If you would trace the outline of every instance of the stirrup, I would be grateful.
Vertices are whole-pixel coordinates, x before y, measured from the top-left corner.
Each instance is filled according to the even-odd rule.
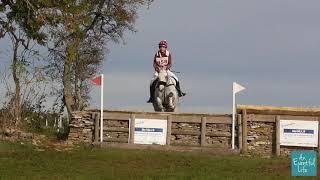
[[[187,94],[183,92],[179,92],[179,97],[182,97],[186,95]]]
[[[152,98],[148,98],[150,99],[146,102],[148,103],[152,103],[153,99],[152,101]]]

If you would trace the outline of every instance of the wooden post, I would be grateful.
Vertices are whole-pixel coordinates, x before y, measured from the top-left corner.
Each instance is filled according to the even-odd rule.
[[[99,119],[100,119],[98,114],[94,114],[94,142],[98,143],[99,141]]]
[[[243,144],[242,139],[242,121],[241,123],[242,119],[242,118],[241,114],[239,114],[237,115],[238,123],[238,149],[241,150],[242,148],[242,142]]]
[[[320,120],[318,116],[316,119],[319,123],[318,126],[318,152],[320,155]]]
[[[280,116],[276,116],[276,156],[280,156]]]
[[[245,154],[247,153],[247,120],[248,116],[247,118],[247,113],[246,109],[243,109],[242,112],[242,153]]]
[[[201,120],[201,144],[199,145],[204,146],[206,145],[206,117],[202,117]]]
[[[129,142],[130,144],[134,144],[134,139],[135,125],[135,114],[131,114],[130,119],[130,123],[129,121],[130,125],[130,129],[129,138]]]
[[[166,145],[170,145],[171,137],[171,133],[172,119],[171,115],[168,115],[167,118],[167,130],[166,141]]]

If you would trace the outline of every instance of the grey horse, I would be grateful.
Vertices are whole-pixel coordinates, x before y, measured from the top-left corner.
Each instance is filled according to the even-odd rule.
[[[156,85],[153,104],[154,110],[160,112],[173,112],[177,111],[177,106],[179,99],[178,92],[176,88],[176,80],[172,77],[170,77],[165,69],[160,69],[159,73],[158,74],[158,81]]]

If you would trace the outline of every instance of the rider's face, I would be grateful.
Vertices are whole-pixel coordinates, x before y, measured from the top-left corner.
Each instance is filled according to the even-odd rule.
[[[161,46],[159,48],[161,52],[165,52],[166,48],[167,47]]]

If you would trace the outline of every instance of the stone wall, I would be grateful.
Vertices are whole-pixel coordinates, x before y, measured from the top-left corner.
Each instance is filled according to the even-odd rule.
[[[139,118],[152,119],[167,119],[169,116],[172,117],[170,145],[177,146],[201,146],[201,118],[207,117],[206,126],[205,146],[225,149],[231,149],[231,115],[190,114],[177,113],[169,114],[138,112],[116,111],[107,111],[104,122],[104,142],[113,143],[129,143],[129,119],[133,113]],[[303,117],[299,114],[297,115],[287,110],[283,112],[273,111],[262,111],[249,111],[246,117],[247,129],[246,152],[243,147],[242,151],[251,155],[260,155],[269,157],[276,154],[277,150],[276,141],[276,119],[279,115],[283,118],[296,119],[315,119],[315,117],[320,117],[320,109],[317,115],[314,111],[310,116],[307,112],[303,112]],[[91,143],[95,141],[99,142],[99,139],[94,140],[95,129],[94,120],[97,115],[99,119],[99,111],[85,111],[81,112],[76,112],[70,123],[70,132],[68,140],[74,143]],[[318,148],[292,147],[280,146],[280,155],[288,156],[292,150],[298,149],[311,150],[318,150]],[[243,133],[238,138],[239,130],[243,131],[243,119],[240,127],[237,122],[235,128],[236,129],[235,144],[236,148],[243,146],[241,138],[245,137]],[[238,116],[244,118],[242,112],[238,110]]]
[[[87,143],[92,143],[94,139],[94,115],[90,112],[83,111],[81,112],[75,112],[73,117],[69,123],[69,127],[70,129],[68,138],[68,142],[72,144]]]
[[[256,155],[271,156],[275,154],[276,150],[276,124],[273,122],[248,122],[248,132],[247,139],[248,153],[252,155]],[[290,155],[293,150],[317,150],[318,148],[303,147],[285,146],[281,146],[280,149],[280,154],[283,156],[290,156]]]
[[[115,143],[119,142],[124,143],[128,143],[129,139],[129,121],[121,120],[109,120],[109,118],[106,122],[106,127],[103,129],[118,128],[121,130],[119,131],[104,131],[104,138],[110,142]]]
[[[276,136],[275,135],[275,123],[269,122],[248,122],[248,133],[247,138],[248,148],[248,152],[251,154],[257,154],[272,155],[273,152],[274,154],[275,149],[274,144]]]
[[[257,106],[239,105],[237,112],[246,120],[247,124],[247,153],[251,155],[268,156],[277,155],[277,148],[281,156],[289,156],[293,150],[312,150],[319,151],[319,146],[310,148],[310,147],[280,146],[277,147],[277,138],[280,139],[277,135],[277,129],[276,125],[277,119],[280,120],[284,119],[293,120],[318,121],[320,116],[320,109],[306,108],[279,107],[263,106]],[[279,130],[280,132],[280,125]]]
[[[68,140],[69,141],[74,144],[79,143],[92,143],[95,141],[94,136],[94,126],[95,116],[99,117],[99,113],[90,111],[83,111],[81,112],[75,112],[74,116],[70,122],[70,132]],[[196,124],[194,121],[190,123],[188,122],[172,122],[171,129],[171,145],[176,146],[200,146],[201,136],[201,117],[205,115],[199,115],[194,117],[200,119]],[[104,119],[104,142],[113,143],[128,143],[129,139],[129,117],[132,112],[131,112],[126,116],[120,113],[123,118],[118,118],[114,119],[107,116]],[[220,123],[214,124],[216,123],[206,123],[206,132],[207,134],[205,138],[206,146],[210,147],[214,147],[230,149],[231,145],[231,126],[230,122],[227,124]]]
[[[207,131],[209,134],[212,133],[220,134],[223,135],[219,137],[215,136],[206,136],[206,143],[210,146],[222,147],[231,148],[231,137],[232,125],[230,124],[207,124]],[[235,137],[235,141],[236,147],[238,144],[237,137],[236,139]],[[237,133],[238,129],[236,126],[236,131]]]
[[[199,146],[200,144],[200,135],[186,135],[172,134],[171,137],[171,144],[174,145],[182,145]],[[200,134],[200,124],[198,123],[172,123],[172,131],[183,131],[196,132]]]

